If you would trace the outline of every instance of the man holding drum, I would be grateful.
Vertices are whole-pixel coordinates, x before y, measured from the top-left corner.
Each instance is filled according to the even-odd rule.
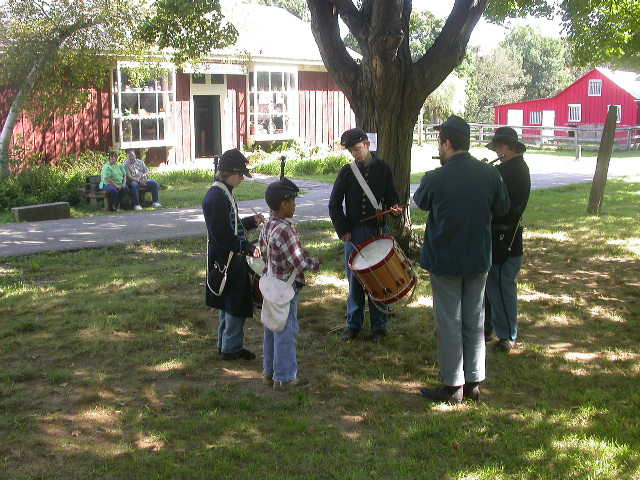
[[[491,217],[503,215],[508,211],[510,203],[506,188],[498,171],[493,167],[477,160],[468,153],[470,142],[470,127],[462,118],[453,115],[436,128],[439,132],[439,153],[442,167],[426,173],[413,198],[418,207],[429,212],[424,243],[421,254],[421,266],[430,272],[435,316],[438,335],[438,355],[442,385],[435,389],[421,389],[421,394],[429,400],[459,403],[465,398],[479,400],[479,383],[485,379],[484,309],[483,304],[485,284],[491,264]]]
[[[341,145],[349,150],[354,159],[353,165],[345,165],[340,171],[334,184],[329,203],[329,213],[338,237],[344,242],[345,268],[349,284],[349,294],[347,302],[347,324],[342,336],[345,340],[356,338],[362,328],[364,318],[365,296],[363,288],[350,270],[348,264],[349,258],[357,245],[378,235],[386,230],[383,215],[375,215],[382,210],[391,208],[394,215],[400,215],[403,209],[398,206],[398,195],[395,189],[391,170],[386,163],[369,150],[370,144],[367,134],[359,127],[344,132],[341,137]],[[369,301],[370,318],[373,339],[384,337],[386,333],[388,314],[382,307]],[[370,190],[371,195],[365,193],[366,185]],[[366,184],[364,189],[360,182]],[[374,217],[364,221],[368,217]]]

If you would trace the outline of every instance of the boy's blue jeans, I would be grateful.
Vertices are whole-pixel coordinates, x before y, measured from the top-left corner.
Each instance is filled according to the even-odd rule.
[[[298,368],[296,351],[297,341],[297,335],[299,331],[299,325],[297,316],[299,300],[299,291],[296,291],[290,305],[289,313],[286,325],[283,331],[275,333],[264,327],[263,356],[263,375],[272,375],[274,381],[283,382],[288,382],[297,379]]]
[[[223,353],[234,353],[240,351],[243,347],[243,340],[244,334],[243,329],[245,318],[235,316],[223,310],[220,310],[219,318],[218,339],[218,350]]]

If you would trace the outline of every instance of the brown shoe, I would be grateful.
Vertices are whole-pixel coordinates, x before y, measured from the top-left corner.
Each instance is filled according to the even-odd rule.
[[[494,349],[499,352],[508,353],[510,352],[513,347],[513,342],[507,339],[501,339],[494,345]]]
[[[475,402],[479,401],[480,394],[479,389],[479,382],[469,382],[464,384],[463,391],[463,399],[468,400],[475,401]]]
[[[293,388],[304,387],[308,385],[309,381],[305,379],[298,378],[293,380],[285,382],[277,381],[273,381],[273,386],[274,390],[285,391]]]
[[[451,386],[443,385],[436,389],[430,389],[424,388],[420,389],[421,395],[427,399],[434,402],[444,402],[454,404],[458,404],[462,402],[463,398],[463,386]]]
[[[269,374],[263,373],[262,378],[262,380],[263,384],[270,387],[273,386],[273,374]]]

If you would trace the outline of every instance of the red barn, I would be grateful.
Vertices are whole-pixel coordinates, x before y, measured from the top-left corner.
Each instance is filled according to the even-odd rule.
[[[628,127],[640,125],[640,82],[638,74],[630,72],[614,71],[603,68],[594,68],[553,97],[494,106],[495,123],[499,125],[547,127],[535,129],[523,129],[523,135],[539,135],[541,130],[551,137],[554,131],[549,127],[572,127],[592,133],[604,125],[609,106],[614,104],[618,109],[617,127]],[[555,130],[555,136],[570,135],[574,133]],[[584,137],[595,137],[593,133]]]
[[[129,70],[138,66],[135,62],[114,60],[112,71],[106,77],[105,85],[92,90],[89,104],[79,114],[54,117],[45,127],[33,127],[27,114],[22,114],[14,130],[13,144],[22,146],[26,154],[41,153],[45,160],[54,161],[64,155],[80,153],[87,149],[105,150],[111,146],[124,149],[149,149],[149,161],[153,164],[164,162],[182,164],[210,158],[234,147],[242,148],[253,142],[297,140],[313,145],[334,145],[343,131],[355,125],[355,117],[346,98],[326,71],[309,25],[281,8],[261,5],[223,5],[223,11],[239,32],[238,41],[230,47],[212,52],[198,64],[186,65],[181,69],[161,58],[156,76],[148,79],[141,85],[133,85]],[[0,123],[6,117],[14,92],[0,89]]]

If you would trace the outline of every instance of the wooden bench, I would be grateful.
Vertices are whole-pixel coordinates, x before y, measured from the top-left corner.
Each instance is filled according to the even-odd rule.
[[[104,210],[108,211],[111,210],[111,203],[109,195],[104,191],[100,189],[101,175],[93,175],[86,177],[86,181],[85,186],[78,189],[79,195],[87,200],[92,207],[97,208],[99,199],[104,202]],[[140,186],[140,199],[142,207],[150,207],[152,202],[145,200],[145,193],[151,193],[151,190],[146,186]],[[132,209],[130,194],[123,197],[122,206],[127,206]]]

